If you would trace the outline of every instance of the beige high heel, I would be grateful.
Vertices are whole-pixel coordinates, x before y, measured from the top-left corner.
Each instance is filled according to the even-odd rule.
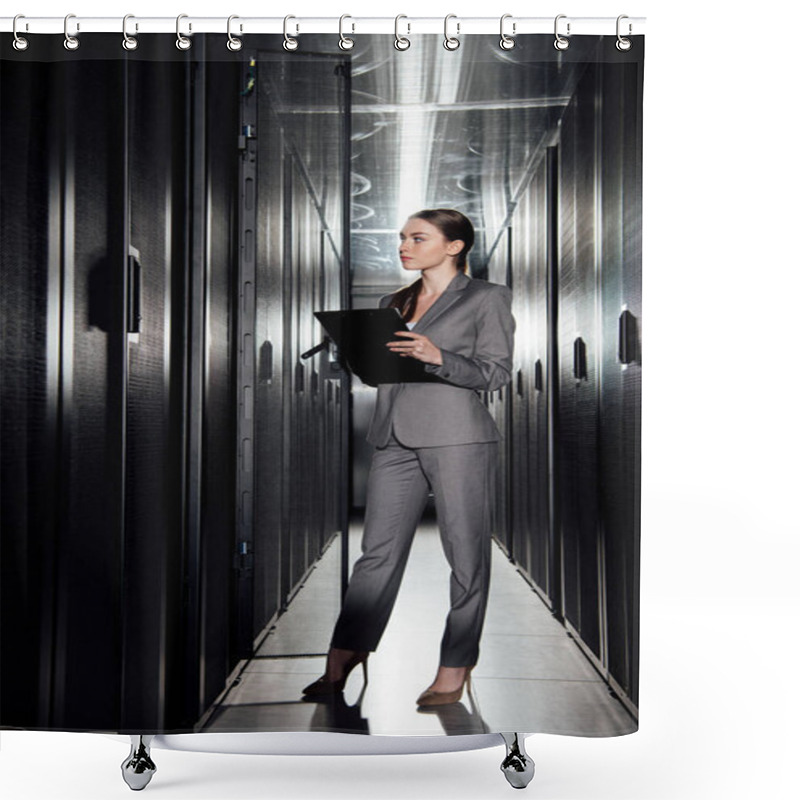
[[[458,702],[461,698],[465,685],[469,693],[471,686],[471,673],[474,665],[466,669],[464,681],[458,689],[447,692],[440,692],[429,689],[422,693],[417,700],[417,706],[424,707],[444,705]]]
[[[324,675],[303,689],[303,694],[309,697],[320,696],[329,696],[342,692],[350,673],[358,664],[362,665],[364,677],[364,684],[368,684],[368,678],[367,659],[369,655],[369,651],[355,652],[353,657],[345,664],[343,676],[339,679],[335,681],[331,681]]]

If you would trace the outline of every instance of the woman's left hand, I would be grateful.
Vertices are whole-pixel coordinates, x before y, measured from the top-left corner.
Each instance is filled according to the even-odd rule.
[[[443,363],[440,349],[426,336],[409,331],[395,331],[396,336],[407,337],[400,341],[389,341],[386,347],[404,357],[409,356],[417,359],[425,363],[439,365]]]

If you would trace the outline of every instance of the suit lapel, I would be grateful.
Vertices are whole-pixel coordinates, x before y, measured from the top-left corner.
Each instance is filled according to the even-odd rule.
[[[413,332],[417,333],[427,328],[449,308],[462,298],[464,290],[470,283],[472,279],[464,273],[459,271],[452,279],[442,294],[424,314],[413,328]]]

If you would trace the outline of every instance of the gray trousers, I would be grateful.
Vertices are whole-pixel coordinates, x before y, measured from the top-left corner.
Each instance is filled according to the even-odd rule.
[[[356,651],[374,651],[385,629],[394,605],[414,535],[432,488],[443,549],[450,566],[450,608],[441,645],[440,665],[452,667],[472,666],[477,662],[489,588],[491,547],[491,514],[496,478],[498,442],[488,442],[418,448],[405,447],[392,435],[387,446],[374,451],[369,474],[361,556],[355,564],[343,605],[332,638],[331,646]]]

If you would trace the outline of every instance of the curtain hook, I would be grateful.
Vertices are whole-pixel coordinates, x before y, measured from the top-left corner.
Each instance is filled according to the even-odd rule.
[[[342,28],[344,19],[347,18],[352,19],[351,15],[345,14],[340,17],[339,24],[339,33],[340,37],[339,44],[340,49],[345,50],[349,50],[353,48],[355,43],[353,39],[344,36]],[[354,23],[352,25],[352,33],[355,29]]]
[[[399,51],[406,51],[411,45],[411,40],[405,37],[399,35],[399,20],[403,18],[407,19],[407,15],[401,14],[396,16],[395,21],[395,38],[394,47]],[[407,23],[407,33],[410,33],[410,23]]]
[[[298,47],[298,39],[289,36],[287,30],[287,24],[289,19],[297,19],[292,15],[287,15],[284,19],[284,24],[283,29],[284,39],[283,46],[286,51],[295,51]],[[296,32],[299,32],[299,25],[296,25]]]
[[[187,18],[189,14],[178,14],[176,21],[176,35],[177,33],[176,47],[181,50],[188,50],[192,44],[191,39],[181,34],[180,29],[180,22],[182,18]],[[191,32],[191,22],[189,25],[189,29]]]
[[[131,14],[127,14],[123,17],[122,28],[123,39],[122,42],[122,47],[128,51],[135,50],[138,46],[138,40],[134,37],[127,35],[127,20],[130,18],[136,18]],[[138,31],[138,23],[135,23],[136,30]]]
[[[515,40],[513,37],[516,33],[516,23],[512,21],[512,36],[507,36],[504,32],[504,23],[507,18],[511,18],[512,14],[503,14],[500,20],[500,40],[499,44],[502,50],[509,50],[515,48]]]
[[[242,40],[233,36],[231,32],[231,23],[233,19],[239,19],[238,15],[232,15],[228,17],[227,28],[228,41],[226,46],[231,51],[239,51],[242,47]],[[240,33],[241,31],[241,25],[240,27]]]
[[[620,31],[620,23],[622,19],[628,19],[628,15],[621,15],[617,18],[616,31],[617,38],[616,47],[620,52],[625,52],[631,49],[632,43],[630,39],[621,36]],[[632,25],[628,22],[628,34],[632,34]]]
[[[444,40],[443,44],[444,48],[450,51],[454,51],[458,49],[460,45],[460,40],[455,37],[450,37],[448,34],[448,23],[451,18],[456,18],[456,14],[449,14],[445,17],[444,24]],[[456,27],[456,34],[460,34],[460,24],[457,20]]]
[[[21,18],[26,18],[21,13],[14,16],[12,28],[14,38],[13,45],[14,49],[18,51],[26,50],[29,45],[29,43],[27,39],[18,35],[17,30],[17,20]],[[25,23],[26,32],[28,28],[28,23]]]
[[[554,47],[560,51],[566,50],[569,46],[569,40],[563,36],[559,34],[558,27],[559,20],[567,18],[565,14],[560,14],[555,17],[554,30],[555,36]],[[570,24],[568,21],[567,26],[567,36],[570,36]]]
[[[68,20],[77,16],[74,14],[66,14],[64,21],[64,34],[65,38],[63,44],[65,49],[73,51],[79,47],[79,41],[77,37],[71,36],[68,32]],[[76,32],[79,32],[79,23],[76,23]]]

